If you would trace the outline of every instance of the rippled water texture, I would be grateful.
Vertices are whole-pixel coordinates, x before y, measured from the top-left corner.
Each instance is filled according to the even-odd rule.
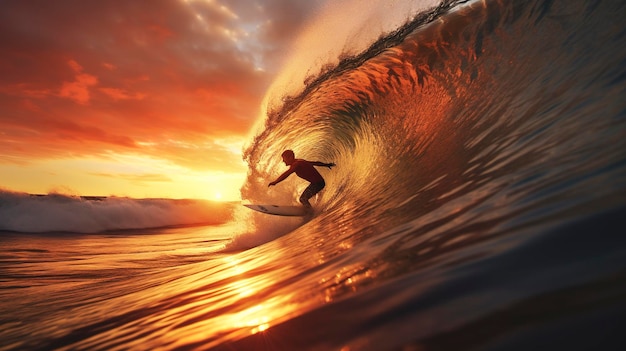
[[[489,1],[446,3],[381,40],[361,55],[344,60],[271,111],[265,125],[244,153],[250,169],[242,192],[246,201],[284,203],[296,198],[307,184],[293,176],[268,192],[266,183],[285,169],[279,157],[283,149],[293,149],[300,158],[338,163],[332,170],[320,169],[328,185],[315,201],[316,215],[310,220],[272,217],[242,209],[234,211],[232,222],[213,226],[113,232],[109,234],[2,234],[0,341],[3,349],[92,349],[355,350],[559,350],[620,349],[626,313],[626,248],[624,244],[626,205],[626,100],[624,96],[626,73],[626,6],[623,1]]]

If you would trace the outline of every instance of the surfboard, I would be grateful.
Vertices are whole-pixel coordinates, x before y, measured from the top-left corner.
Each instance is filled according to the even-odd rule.
[[[282,216],[306,216],[309,212],[302,206],[289,206],[267,205],[245,204],[243,205],[253,210],[268,214]]]

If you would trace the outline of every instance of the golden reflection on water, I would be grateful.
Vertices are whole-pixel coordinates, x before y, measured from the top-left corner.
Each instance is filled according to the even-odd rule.
[[[282,251],[275,248],[271,251],[264,246],[234,255],[224,256],[205,264],[219,268],[218,272],[210,269],[195,275],[200,279],[195,279],[192,284],[185,284],[179,289],[190,292],[181,294],[179,298],[186,301],[181,303],[181,308],[176,319],[182,319],[175,324],[181,325],[166,336],[170,341],[175,339],[178,346],[201,343],[207,348],[229,340],[235,340],[246,336],[263,332],[298,312],[303,307],[297,301],[292,293],[280,289],[281,281],[293,274],[292,268],[278,266],[282,256]]]
[[[5,341],[20,347],[26,347],[29,340],[60,340],[67,348],[90,349],[116,349],[120,347],[144,349],[187,347],[194,344],[210,347],[224,342],[263,332],[303,311],[306,300],[301,297],[307,291],[292,285],[300,267],[283,256],[288,249],[270,244],[237,253],[219,253],[215,248],[221,244],[219,240],[208,240],[210,236],[223,237],[222,233],[231,233],[232,228],[209,227],[206,232],[199,228],[179,229],[153,235],[100,235],[70,236],[52,239],[45,236],[33,236],[6,243],[6,273],[29,278],[5,283],[22,287],[18,290],[7,288],[0,302],[7,302],[11,294],[15,294],[12,305],[2,304],[0,311],[11,315],[0,334]],[[11,258],[20,264],[9,265]],[[45,348],[45,343],[33,348]]]
[[[230,321],[230,325],[237,329],[249,330],[249,334],[255,334],[266,330],[270,328],[273,321],[283,316],[297,306],[287,303],[289,299],[285,297],[277,297],[253,306],[240,312],[234,313],[227,316]]]

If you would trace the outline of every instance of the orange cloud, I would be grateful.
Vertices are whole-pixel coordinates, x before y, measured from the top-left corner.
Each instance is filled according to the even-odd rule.
[[[60,89],[59,96],[68,98],[80,104],[87,104],[90,98],[89,87],[97,84],[98,80],[95,76],[81,73],[84,69],[74,60],[69,60],[68,65],[76,74],[75,79],[70,82],[63,82],[63,83]]]
[[[110,178],[119,178],[128,180],[132,182],[172,182],[172,179],[168,177],[161,174],[127,174],[115,173],[117,174],[109,173],[88,173],[95,176]]]
[[[0,14],[0,163],[35,163],[40,160],[87,157],[129,153],[160,159],[195,170],[242,171],[241,161],[231,147],[222,146],[217,140],[237,140],[242,143],[260,113],[260,106],[265,92],[285,55],[285,49],[298,31],[303,17],[321,1],[261,0],[255,7],[243,2],[225,6],[225,2],[162,0],[139,5],[135,2],[103,1],[86,1],[72,2],[35,0],[2,2]]]
[[[138,93],[130,93],[122,89],[112,88],[100,88],[99,90],[110,97],[115,100],[122,100],[135,99],[140,100],[146,97],[146,94]]]
[[[59,96],[68,98],[80,104],[86,104],[89,102],[90,98],[89,88],[97,84],[99,80],[94,76],[87,74],[78,74],[74,82],[64,82],[59,92]]]

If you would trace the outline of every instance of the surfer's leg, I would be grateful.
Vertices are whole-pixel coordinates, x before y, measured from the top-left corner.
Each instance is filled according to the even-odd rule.
[[[302,196],[301,196],[299,200],[302,204],[303,206],[307,208],[311,208],[312,207],[310,203],[307,198],[306,198]]]
[[[302,204],[304,206],[308,208],[311,208],[311,204],[310,204],[309,200],[314,194],[312,189],[311,189],[313,184],[310,184],[303,192],[300,197],[299,200]]]
[[[325,183],[324,182],[321,182],[317,183],[313,183],[308,186],[303,192],[299,199],[299,200],[305,207],[310,208],[312,207],[309,201],[309,199],[319,192],[320,191],[325,187]]]

